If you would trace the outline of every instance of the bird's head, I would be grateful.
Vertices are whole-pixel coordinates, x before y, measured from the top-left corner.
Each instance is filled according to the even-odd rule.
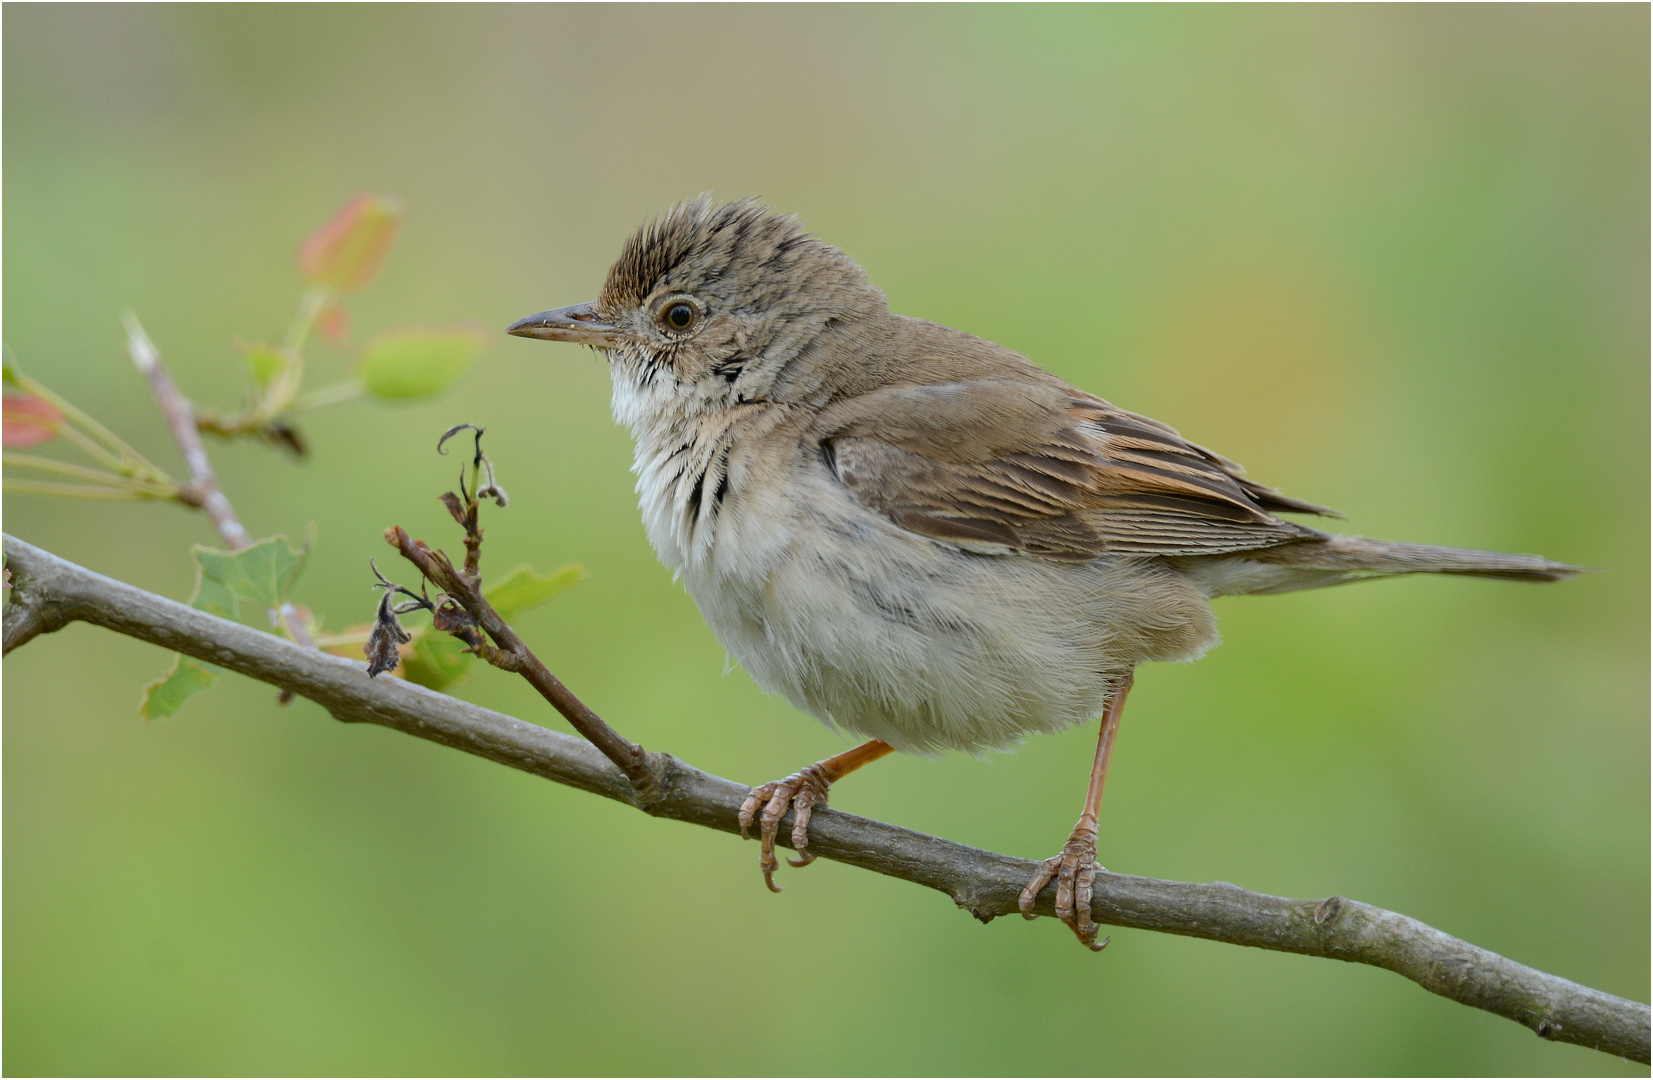
[[[699,402],[713,407],[808,392],[785,370],[826,336],[854,335],[862,324],[889,311],[885,299],[851,258],[807,232],[798,218],[775,213],[753,198],[719,205],[705,195],[674,207],[636,232],[627,242],[596,301],[534,314],[507,329],[515,336],[582,343],[604,350],[613,368],[617,392],[650,390],[671,395],[681,408]]]

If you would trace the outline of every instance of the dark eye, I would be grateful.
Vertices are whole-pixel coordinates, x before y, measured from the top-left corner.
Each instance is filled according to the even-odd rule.
[[[695,314],[694,308],[686,303],[676,303],[669,307],[665,314],[665,323],[674,330],[686,330],[694,323]]]

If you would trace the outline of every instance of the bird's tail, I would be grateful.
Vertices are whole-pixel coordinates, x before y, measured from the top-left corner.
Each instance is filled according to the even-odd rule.
[[[1438,573],[1536,582],[1565,581],[1589,570],[1531,555],[1519,555],[1370,539],[1354,536],[1323,534],[1318,537],[1245,553],[1245,558],[1277,566],[1332,572],[1336,576],[1325,584],[1377,575],[1413,573]]]

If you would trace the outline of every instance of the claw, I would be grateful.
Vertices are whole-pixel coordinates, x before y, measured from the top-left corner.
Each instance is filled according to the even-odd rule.
[[[1039,917],[1033,910],[1038,893],[1047,885],[1056,874],[1061,862],[1061,857],[1056,857],[1043,862],[1021,894],[1018,901],[1018,907],[1024,919],[1030,921]]]
[[[1057,885],[1055,915],[1073,931],[1080,942],[1093,951],[1101,951],[1111,941],[1111,936],[1097,943],[1098,928],[1091,914],[1095,874],[1102,869],[1095,861],[1095,832],[1077,829],[1060,854],[1043,862],[1018,898],[1018,907],[1023,917],[1030,920],[1037,917],[1033,911],[1039,892],[1054,879]]]
[[[748,840],[750,826],[756,821],[760,828],[760,865],[767,887],[774,892],[783,891],[783,887],[776,885],[772,877],[779,865],[775,852],[779,824],[790,809],[795,817],[790,839],[799,857],[787,860],[791,866],[802,867],[814,861],[815,856],[808,851],[808,826],[814,807],[826,805],[830,781],[823,777],[818,763],[788,777],[753,788],[743,803],[738,815],[743,838]]]
[[[752,788],[739,810],[738,815],[743,840],[750,840],[749,829],[754,820],[755,810],[760,801],[760,788]]]
[[[787,861],[796,868],[812,863],[815,857],[808,849],[808,827],[814,807],[827,805],[830,784],[866,764],[893,752],[893,747],[879,740],[871,740],[859,746],[815,763],[786,778],[752,788],[737,814],[743,839],[749,839],[749,829],[755,820],[760,823],[760,864],[767,886],[776,893],[783,890],[773,882],[773,873],[778,867],[774,845],[779,824],[790,808],[795,818],[790,838],[798,857]]]
[[[773,800],[780,782],[753,787],[737,813],[743,839],[750,839],[749,830],[755,819],[759,820],[761,841],[760,866],[767,887],[773,892],[783,891],[783,887],[776,885],[772,874],[779,868],[773,850],[775,830],[775,825],[769,814],[769,805]],[[764,805],[764,813],[761,819],[756,816],[759,805]]]

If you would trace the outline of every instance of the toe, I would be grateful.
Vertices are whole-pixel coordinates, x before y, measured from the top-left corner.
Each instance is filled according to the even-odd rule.
[[[1091,907],[1094,871],[1091,867],[1081,867],[1076,875],[1075,902],[1076,931],[1087,946],[1094,948],[1097,931],[1092,914]]]
[[[1057,877],[1057,891],[1055,903],[1055,914],[1062,921],[1071,925],[1074,919],[1074,879],[1073,868],[1070,862],[1064,859]]]
[[[774,882],[773,876],[779,865],[774,852],[774,833],[772,829],[765,828],[762,834],[762,844],[760,850],[760,868],[767,886],[771,892],[779,892],[784,890]]]
[[[1064,848],[1061,854],[1044,862],[1018,898],[1018,907],[1025,919],[1037,918],[1033,911],[1039,892],[1054,878],[1056,886],[1054,913],[1090,950],[1101,951],[1111,939],[1107,938],[1097,941],[1098,927],[1092,915],[1091,907],[1094,896],[1094,877],[1100,869],[1095,861],[1093,844],[1085,842],[1086,838],[1075,835]]]
[[[738,818],[743,839],[749,839],[749,829],[755,820],[758,807],[767,797],[762,786],[751,789],[739,809]]]
[[[1032,920],[1038,917],[1033,911],[1038,895],[1054,876],[1059,866],[1059,858],[1044,861],[1022,892],[1018,900],[1018,908],[1025,920]]]
[[[799,858],[787,860],[794,866],[803,866],[813,861],[814,857],[808,851],[808,838],[807,831],[813,808],[819,799],[814,791],[806,787],[796,795],[792,802],[794,814],[794,825],[792,831],[792,841]]]
[[[782,797],[777,796],[769,801],[759,820],[760,830],[760,864],[767,884],[772,891],[782,891],[773,883],[772,874],[778,867],[775,849],[778,823],[782,812],[776,812],[776,800]]]
[[[763,809],[760,820],[764,829],[773,834],[790,806],[793,794],[791,788],[783,783],[772,785],[768,793],[768,799]]]

